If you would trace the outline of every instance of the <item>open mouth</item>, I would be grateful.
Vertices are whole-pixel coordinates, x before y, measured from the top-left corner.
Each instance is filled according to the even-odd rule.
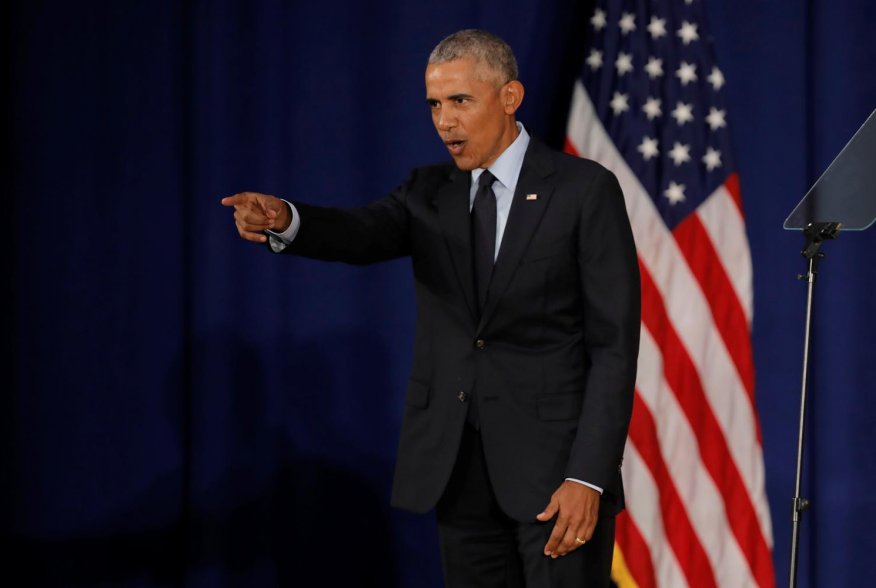
[[[445,141],[446,146],[452,155],[459,155],[463,149],[465,142],[464,140],[455,140],[451,141]]]

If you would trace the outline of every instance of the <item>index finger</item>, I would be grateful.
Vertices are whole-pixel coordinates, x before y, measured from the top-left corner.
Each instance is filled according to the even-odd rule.
[[[239,193],[231,196],[225,197],[220,200],[221,204],[228,207],[235,206],[239,205],[244,203],[246,197],[245,193]]]

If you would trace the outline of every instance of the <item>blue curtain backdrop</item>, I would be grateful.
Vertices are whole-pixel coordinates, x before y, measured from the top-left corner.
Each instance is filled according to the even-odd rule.
[[[538,135],[560,146],[573,76],[581,60],[590,3],[476,0],[439,3],[230,1],[102,2],[15,2],[5,8],[8,113],[4,242],[9,267],[3,438],[2,526],[16,564],[32,586],[440,586],[434,520],[389,509],[388,497],[414,328],[411,268],[404,260],[362,269],[273,256],[239,239],[219,198],[246,188],[331,205],[361,205],[390,191],[412,166],[447,159],[425,108],[422,75],[427,53],[443,36],[459,28],[483,27],[504,36],[517,50],[527,94],[521,117]],[[708,8],[727,89],[755,267],[757,394],[762,423],[779,585],[787,573],[805,289],[794,277],[804,269],[800,236],[780,229],[785,215],[876,105],[876,5],[870,0],[710,0]],[[876,483],[876,412],[872,400],[876,375],[875,229],[829,243],[818,286],[805,493],[816,505],[804,520],[801,586],[865,586],[876,574],[876,505],[869,495]]]

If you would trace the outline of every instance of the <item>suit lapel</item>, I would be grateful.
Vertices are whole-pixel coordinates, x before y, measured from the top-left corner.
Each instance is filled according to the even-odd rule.
[[[440,224],[457,277],[461,291],[473,319],[477,317],[474,288],[473,267],[471,248],[470,209],[470,195],[471,177],[469,173],[454,169],[450,176],[450,182],[441,188],[436,199]]]
[[[486,303],[477,331],[479,333],[495,311],[498,301],[510,283],[517,267],[545,211],[554,186],[546,178],[554,172],[548,149],[532,137],[524,159],[502,240],[498,257],[495,265]],[[526,196],[536,194],[535,199]]]

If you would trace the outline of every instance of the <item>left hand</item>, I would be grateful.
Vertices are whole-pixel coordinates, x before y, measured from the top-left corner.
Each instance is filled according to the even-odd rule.
[[[585,542],[591,539],[598,519],[599,502],[601,496],[599,492],[585,485],[567,480],[555,491],[546,509],[535,518],[540,521],[545,522],[557,515],[553,530],[545,546],[544,554],[553,558],[567,554],[583,545],[578,539]]]

